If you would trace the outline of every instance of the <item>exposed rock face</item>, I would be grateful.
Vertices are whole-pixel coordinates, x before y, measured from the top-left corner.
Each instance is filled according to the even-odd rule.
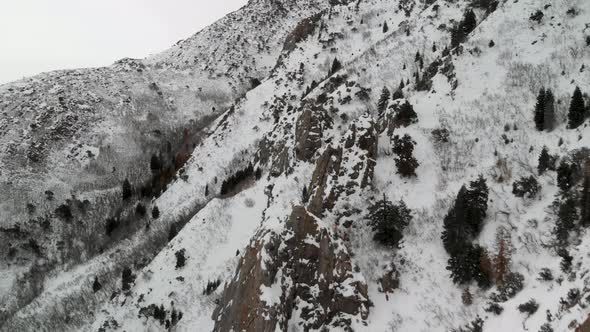
[[[332,128],[332,120],[325,110],[322,107],[308,104],[305,104],[303,111],[297,121],[296,128],[296,145],[295,152],[297,159],[305,161],[311,161],[315,154],[322,145],[323,130]]]
[[[376,163],[375,159],[377,155],[377,132],[375,124],[369,115],[365,114],[359,120],[352,124],[344,138],[340,148],[327,147],[323,154],[317,161],[310,186],[311,198],[307,209],[313,213],[320,215],[324,209],[331,209],[341,193],[354,191],[357,187],[365,188],[371,184]]]
[[[302,330],[318,329],[339,326],[348,329],[353,319],[360,321],[367,318],[369,305],[366,283],[361,275],[353,272],[350,256],[342,241],[325,225],[303,207],[298,206],[293,209],[284,231],[280,234],[265,230],[260,231],[251,243],[239,264],[234,278],[225,288],[221,302],[213,313],[215,324],[214,331],[287,331],[289,321],[300,321]]]

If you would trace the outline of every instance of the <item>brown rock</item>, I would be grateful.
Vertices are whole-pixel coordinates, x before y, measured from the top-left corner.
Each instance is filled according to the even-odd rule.
[[[263,230],[257,234],[239,264],[236,274],[230,283],[226,285],[222,299],[212,315],[215,322],[214,331],[274,331],[278,329],[286,331],[296,305],[303,323],[302,330],[319,329],[330,326],[349,327],[351,315],[361,320],[367,319],[369,304],[366,285],[363,279],[353,273],[350,257],[343,242],[315,217],[302,207],[297,205],[293,210],[282,233],[278,234]],[[280,294],[276,294],[274,299],[267,293],[267,287],[272,287],[275,291],[280,289]]]

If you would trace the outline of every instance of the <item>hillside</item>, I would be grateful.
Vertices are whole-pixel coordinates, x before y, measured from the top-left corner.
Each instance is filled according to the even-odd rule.
[[[0,247],[8,254],[1,264],[1,331],[79,330],[88,331],[327,331],[585,331],[590,323],[590,255],[590,140],[588,96],[590,89],[590,3],[581,0],[457,1],[430,0],[288,1],[252,0],[243,8],[155,57],[139,60],[123,60],[107,68],[50,73],[0,87],[1,201]],[[120,186],[126,178],[132,183],[128,193]]]

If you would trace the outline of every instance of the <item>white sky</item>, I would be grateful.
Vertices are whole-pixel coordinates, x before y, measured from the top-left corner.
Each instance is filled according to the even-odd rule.
[[[39,0],[0,0],[0,84],[50,70],[109,65],[123,57],[143,58],[151,54],[163,51],[181,39],[186,38],[228,13],[237,9],[246,4],[247,0]]]

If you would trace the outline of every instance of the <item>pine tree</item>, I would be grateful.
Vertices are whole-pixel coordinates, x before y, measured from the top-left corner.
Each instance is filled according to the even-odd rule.
[[[150,162],[150,168],[152,172],[152,173],[156,174],[157,173],[161,170],[162,167],[160,159],[157,155],[153,154],[152,154]]]
[[[562,191],[566,192],[572,187],[573,183],[573,166],[563,159],[557,169],[557,178],[558,186]]]
[[[401,90],[403,90],[405,86],[403,79],[401,79],[398,89]]]
[[[590,164],[587,162],[584,179],[581,199],[580,203],[581,209],[581,215],[580,224],[585,227],[590,226]]]
[[[464,41],[469,33],[474,30],[477,24],[475,13],[470,9],[464,13],[462,21],[457,25],[451,29],[451,44],[452,48],[454,48]]]
[[[394,100],[394,101],[399,99],[403,99],[404,97],[404,95],[401,89],[399,89],[395,91],[392,96],[392,100]]]
[[[460,284],[468,283],[473,280],[477,280],[479,287],[488,287],[491,283],[491,271],[489,260],[484,249],[471,243],[478,235],[483,225],[483,221],[486,215],[488,195],[488,190],[486,182],[484,178],[480,176],[477,180],[470,183],[470,188],[462,187],[458,194],[454,205],[449,211],[444,220],[444,229],[441,237],[446,251],[450,254],[451,258],[449,259],[447,268],[450,272],[454,282]]]
[[[464,242],[472,239],[465,239],[464,214],[467,203],[467,187],[462,186],[458,194],[453,207],[448,212],[444,219],[442,236],[441,236],[445,250],[452,256],[461,251],[464,245]]]
[[[571,102],[568,114],[568,128],[572,129],[576,128],[582,124],[584,120],[585,106],[582,94],[580,88],[576,86]]]
[[[544,119],[545,97],[545,90],[541,89],[537,98],[537,102],[535,106],[535,114],[534,119],[537,130],[542,131],[544,128]]]
[[[170,226],[169,230],[168,239],[170,241],[178,234],[178,230],[176,224],[174,223]]]
[[[406,127],[418,121],[417,113],[414,110],[412,105],[406,100],[401,106],[394,116],[394,121],[396,125]]]
[[[551,90],[547,89],[545,94],[544,113],[544,129],[550,131],[554,129],[556,124],[555,111],[555,103],[554,96]]]
[[[130,183],[128,179],[125,179],[122,185],[122,196],[123,200],[128,200],[132,195],[132,188]]]
[[[551,157],[548,152],[548,150],[546,146],[544,146],[539,157],[538,162],[538,174],[540,175],[544,174],[545,171],[550,168]]]
[[[465,222],[469,229],[473,238],[475,238],[480,232],[483,227],[483,222],[486,216],[488,196],[489,192],[485,178],[480,175],[477,180],[471,182],[467,197],[467,208],[465,214]]]
[[[418,161],[413,157],[414,146],[416,143],[407,133],[401,138],[397,135],[393,138],[394,142],[393,152],[397,154],[397,158],[395,160],[396,165],[398,170],[397,173],[404,177],[411,177],[416,176],[415,170],[419,165]]]
[[[556,238],[558,242],[561,246],[566,246],[568,242],[570,232],[573,230],[575,223],[578,219],[578,216],[576,208],[576,202],[572,197],[568,195],[561,203],[559,208],[558,217],[556,224],[555,232]]]
[[[469,9],[464,15],[464,17],[461,25],[462,27],[462,32],[466,35],[473,31],[477,25],[476,16],[472,9]]]
[[[93,288],[93,292],[95,293],[102,289],[102,285],[100,283],[97,277],[95,277],[92,288]]]
[[[340,62],[336,57],[333,61],[329,74],[331,75],[335,73],[341,69],[342,67],[341,63]]]
[[[154,219],[158,219],[160,215],[160,212],[158,207],[156,206],[155,205],[152,209],[152,218]]]
[[[379,117],[382,117],[388,105],[390,97],[390,91],[384,86],[377,106]]]
[[[406,207],[405,202],[401,201],[397,204],[394,204],[390,201],[384,195],[382,200],[379,201],[369,207],[368,221],[375,232],[373,239],[383,245],[394,247],[398,245],[403,236],[403,231],[412,219],[411,210]]]
[[[131,269],[127,267],[125,267],[122,272],[122,291],[126,291],[130,290],[131,286],[135,279],[135,277],[132,273]]]
[[[387,33],[389,30],[387,23],[388,22],[384,22],[383,27],[383,33]]]

